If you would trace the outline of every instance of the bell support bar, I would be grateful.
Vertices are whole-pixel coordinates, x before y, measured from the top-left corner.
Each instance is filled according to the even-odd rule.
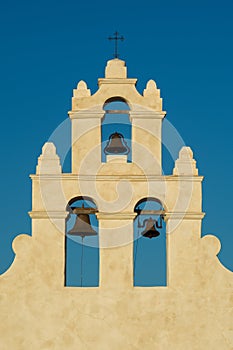
[[[165,211],[163,210],[147,210],[139,209],[135,209],[135,212],[139,215],[159,215],[163,216],[165,215]]]
[[[129,114],[129,110],[105,110],[105,114]]]
[[[158,215],[165,216],[165,211],[163,210],[151,210],[135,209],[135,212],[139,215]],[[83,214],[81,213],[90,214],[94,214],[98,212],[98,210],[94,208],[89,208],[75,207],[71,207],[72,210],[74,214]]]
[[[71,208],[73,212],[73,214],[93,214],[98,212],[98,210],[94,208],[90,208],[76,207],[71,207]]]

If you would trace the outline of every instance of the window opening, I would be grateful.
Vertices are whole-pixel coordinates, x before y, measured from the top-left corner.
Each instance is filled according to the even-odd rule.
[[[102,152],[102,162],[106,162],[106,156],[110,154],[113,155],[127,155],[127,162],[132,162],[131,140],[131,136],[132,130],[130,121],[129,116],[129,106],[121,97],[118,97],[107,100],[104,106],[105,114],[102,121],[101,132]]]
[[[166,286],[166,230],[165,223],[163,219],[164,215],[164,210],[161,202],[155,198],[149,198],[139,201],[135,207],[135,211],[137,215],[134,222],[134,286]]]
[[[99,250],[98,227],[98,221],[95,214],[97,212],[97,208],[93,200],[88,197],[80,197],[73,199],[69,202],[68,209],[70,212],[70,216],[67,222],[65,245],[66,260],[65,271],[65,286],[93,287],[99,285]]]

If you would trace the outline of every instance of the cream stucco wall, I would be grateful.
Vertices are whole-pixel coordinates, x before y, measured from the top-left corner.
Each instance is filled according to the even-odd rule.
[[[32,236],[20,235],[12,242],[16,258],[10,269],[0,276],[0,350],[63,350],[147,349],[202,350],[233,350],[233,274],[222,266],[217,257],[221,245],[216,237],[209,235],[201,238],[202,210],[202,176],[199,175],[190,147],[183,147],[175,163],[173,175],[161,176],[161,125],[165,114],[162,110],[162,102],[159,91],[153,81],[149,81],[142,96],[135,89],[136,79],[128,79],[124,61],[116,59],[108,62],[104,78],[99,80],[99,90],[92,96],[85,83],[81,81],[74,93],[70,115],[72,126],[72,174],[63,174],[54,144],[46,143],[38,160],[36,174],[32,175],[32,210],[30,214],[32,221]],[[100,286],[91,288],[64,287],[66,221],[68,216],[67,205],[70,199],[78,196],[88,196],[94,199],[98,209],[100,252]],[[164,206],[167,231],[167,287],[133,287],[133,223],[135,216],[134,208],[139,199],[153,197],[160,199]],[[127,164],[124,157],[109,157],[108,163],[101,163],[100,129],[104,102],[115,96],[124,98],[131,107],[133,162]]]

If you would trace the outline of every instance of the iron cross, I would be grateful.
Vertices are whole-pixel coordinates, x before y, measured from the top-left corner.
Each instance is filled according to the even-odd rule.
[[[123,36],[119,36],[119,34],[117,31],[115,32],[113,37],[110,37],[107,39],[111,40],[115,40],[115,47],[114,58],[118,58],[119,57],[118,50],[118,42],[119,40],[123,41],[124,39],[124,37]]]

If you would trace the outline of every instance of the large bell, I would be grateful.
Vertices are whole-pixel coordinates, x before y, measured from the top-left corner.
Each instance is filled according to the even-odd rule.
[[[130,151],[129,147],[128,147],[126,142],[124,139],[123,135],[117,132],[114,133],[109,136],[109,140],[105,148],[104,149],[104,153],[107,154],[128,154]]]
[[[74,235],[83,237],[88,236],[92,236],[97,235],[97,232],[93,229],[91,225],[90,220],[89,214],[83,213],[78,213],[76,219],[74,226],[68,233],[70,235]]]
[[[143,227],[146,223],[146,227],[145,230],[140,234],[143,236],[152,239],[150,238],[156,237],[160,235],[160,232],[156,230],[155,226],[155,224],[157,228],[157,221],[151,218],[144,220],[143,225]]]

